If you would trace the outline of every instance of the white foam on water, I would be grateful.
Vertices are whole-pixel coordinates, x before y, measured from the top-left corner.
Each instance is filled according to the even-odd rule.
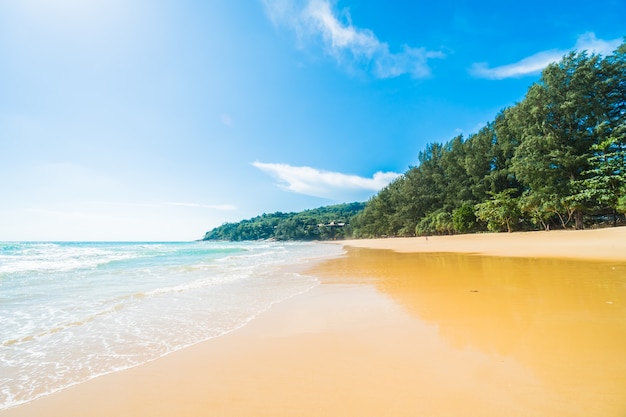
[[[274,304],[319,285],[315,278],[287,271],[279,267],[342,253],[339,245],[258,242],[236,243],[193,242],[168,244],[80,244],[63,243],[59,244],[0,244],[0,409],[17,405],[102,375],[139,365],[196,343],[228,333],[245,325]]]

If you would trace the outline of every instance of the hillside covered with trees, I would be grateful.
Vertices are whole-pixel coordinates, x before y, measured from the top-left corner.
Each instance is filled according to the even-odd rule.
[[[486,230],[495,231],[582,227],[589,223],[623,221],[623,216],[617,215],[626,211],[626,42],[611,55],[606,57],[573,51],[560,61],[545,68],[539,81],[531,86],[521,102],[500,112],[495,119],[477,133],[465,139],[459,136],[444,144],[431,142],[419,155],[419,163],[370,199],[365,209],[352,220],[354,237],[403,236],[462,233]]]
[[[418,156],[419,162],[365,203],[342,204],[296,213],[267,214],[237,223],[227,223],[206,233],[204,240],[319,240],[352,237],[356,238],[464,233],[484,231],[504,231],[583,227],[594,224],[623,222],[626,211],[626,42],[611,55],[604,57],[583,52],[572,52],[544,69],[538,82],[533,84],[522,101],[502,111],[481,130],[465,139],[461,135],[445,143],[430,143]]]
[[[206,233],[203,240],[225,240],[234,241],[271,239],[280,240],[324,240],[341,239],[352,234],[350,220],[354,215],[363,210],[365,203],[350,203],[318,208],[297,213],[286,213],[278,212],[271,214],[264,214],[251,219],[235,223],[226,223]]]

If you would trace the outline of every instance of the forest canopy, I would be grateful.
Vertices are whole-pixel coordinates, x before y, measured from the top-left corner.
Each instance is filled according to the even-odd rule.
[[[363,210],[365,203],[349,203],[318,208],[297,213],[285,213],[279,212],[258,216],[254,218],[235,223],[226,223],[206,233],[203,240],[226,240],[233,241],[273,239],[278,240],[324,240],[341,239],[352,234],[349,221],[354,215]]]
[[[623,219],[626,212],[626,42],[607,57],[574,51],[544,69],[539,80],[530,87],[522,101],[503,110],[480,131],[465,138],[458,136],[445,143],[430,142],[418,156],[418,163],[383,189],[366,203],[353,203],[288,214],[281,213],[267,214],[237,223],[228,223],[207,233],[204,239],[248,240],[252,239],[317,240],[351,237],[356,238],[464,233],[483,231],[506,231],[582,227],[603,222],[615,224]]]

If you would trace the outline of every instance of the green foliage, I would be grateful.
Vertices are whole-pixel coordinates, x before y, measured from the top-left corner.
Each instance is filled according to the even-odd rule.
[[[474,208],[470,203],[464,203],[462,206],[454,210],[452,214],[452,218],[454,230],[459,233],[467,233],[473,231],[477,228],[477,220]]]
[[[351,236],[351,219],[364,208],[365,203],[351,203],[318,208],[297,213],[284,213],[278,212],[271,214],[264,214],[251,219],[241,221],[237,223],[226,223],[207,232],[202,240],[224,240],[235,241],[272,239],[281,240],[325,240],[340,239]]]
[[[515,189],[508,189],[498,193],[490,193],[492,198],[482,203],[476,204],[475,208],[477,218],[487,223],[487,226],[490,231],[501,231],[504,227],[509,232],[513,231],[521,216],[521,211],[519,207],[519,199],[512,196],[517,190]]]
[[[411,168],[363,205],[348,205],[288,214],[278,213],[232,224],[226,224],[207,233],[204,239],[329,239],[350,236],[357,238],[462,233],[489,230],[513,230],[521,226],[548,229],[552,227],[582,227],[584,214],[626,213],[626,42],[608,57],[573,52],[544,70],[539,81],[531,86],[521,102],[500,112],[492,122],[465,139],[460,135],[445,143],[430,143],[418,156],[419,165]],[[350,223],[344,228],[318,227],[333,220]]]
[[[576,182],[577,188],[577,192],[573,197],[578,201],[594,207],[606,207],[612,209],[617,209],[619,200],[623,195],[626,188],[626,143],[616,137],[611,137],[601,143],[593,146],[594,155],[589,158],[590,169],[584,173],[586,177]]]
[[[616,209],[619,213],[626,213],[626,195],[622,195],[618,200],[617,206]]]
[[[575,194],[576,183],[590,167],[589,161],[592,154],[592,146],[603,140],[599,127],[608,122],[605,116],[609,111],[610,105],[605,93],[605,76],[602,70],[602,59],[598,56],[571,52],[558,63],[551,64],[543,71],[541,80],[530,88],[523,102],[519,104],[513,124],[513,129],[521,139],[513,157],[512,166],[519,180],[532,190],[536,197],[552,208],[560,206],[566,210],[573,210],[577,228],[582,228],[582,219],[580,211],[586,209],[583,201],[568,198]],[[559,212],[560,217],[565,213]]]
[[[352,223],[354,237],[402,236],[474,232],[484,230],[512,230],[520,226],[547,229],[554,227],[582,227],[584,213],[626,212],[626,42],[608,57],[573,52],[544,70],[539,81],[531,86],[521,102],[500,112],[493,121],[466,139],[459,136],[446,143],[430,143],[418,156],[419,166],[413,167],[371,199]]]
[[[422,218],[416,227],[415,231],[418,236],[439,235],[448,235],[454,233],[454,227],[451,213],[441,210],[440,210],[429,214]]]
[[[546,201],[541,198],[530,190],[526,190],[519,200],[519,207],[522,213],[526,215],[534,224],[539,225],[545,230],[550,230],[550,220],[555,214]]]

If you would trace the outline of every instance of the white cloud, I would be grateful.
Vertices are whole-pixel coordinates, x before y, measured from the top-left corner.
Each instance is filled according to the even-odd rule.
[[[272,163],[264,163],[256,161],[252,165],[275,178],[279,181],[281,187],[285,189],[296,193],[335,200],[344,201],[357,197],[365,198],[380,190],[401,174],[392,172],[377,172],[370,178],[361,177],[356,175],[350,175],[336,172],[324,171],[305,166],[297,167],[286,164]]]
[[[400,53],[391,53],[387,43],[381,42],[371,30],[359,28],[353,25],[346,11],[341,12],[346,17],[342,21],[333,9],[329,0],[307,0],[303,1],[275,0],[261,0],[264,4],[270,19],[277,25],[285,25],[295,30],[301,41],[308,37],[321,38],[325,49],[340,65],[349,68],[359,64],[369,68],[377,78],[389,78],[407,74],[417,78],[428,77],[431,73],[428,64],[428,59],[445,57],[441,51],[428,51],[423,48],[413,48],[405,45]]]
[[[489,68],[488,63],[474,63],[470,71],[473,75],[480,78],[497,79],[516,77],[538,73],[551,63],[559,60],[566,54],[561,51],[553,50],[536,53],[529,57],[523,59],[513,64],[505,65],[493,68]]]
[[[515,63],[496,67],[490,68],[487,63],[474,63],[470,69],[470,73],[475,76],[480,78],[495,79],[502,79],[522,76],[540,73],[543,69],[551,63],[559,61],[565,55],[570,51],[566,50],[558,50],[554,49],[536,53]],[[605,56],[611,54],[621,43],[622,39],[606,40],[597,39],[594,33],[585,33],[579,37],[573,49],[590,53],[600,54]]]
[[[621,38],[605,41],[607,40],[597,39],[594,33],[588,32],[578,37],[575,49],[579,51],[586,51],[605,56],[612,54],[622,42]]]

